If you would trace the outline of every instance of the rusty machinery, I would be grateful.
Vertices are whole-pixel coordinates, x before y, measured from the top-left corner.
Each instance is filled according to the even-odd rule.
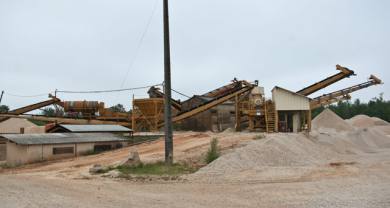
[[[274,118],[275,114],[273,104],[271,100],[265,100],[264,93],[264,88],[258,86],[258,82],[250,83],[248,81],[233,79],[231,83],[201,95],[201,97],[207,97],[208,99],[196,105],[177,112],[173,118],[172,117],[173,122],[179,122],[185,119],[196,115],[225,102],[230,100],[236,102],[236,126],[241,126],[241,122],[249,122],[249,130],[274,131]],[[158,105],[151,99],[161,98],[165,95],[156,88],[148,90],[150,97],[150,101],[146,102],[148,99],[134,100],[133,102],[135,105],[134,109],[136,109],[140,115],[147,115],[144,120],[140,119],[139,121],[143,124],[147,124],[151,125],[149,129],[158,129],[163,126],[162,116],[162,112],[154,109],[155,114],[150,110],[146,110],[155,108],[160,109],[157,107],[152,107]],[[133,128],[137,130],[137,122],[134,122]],[[156,128],[155,124],[160,118],[159,124]],[[138,108],[135,106],[142,106],[142,108]],[[141,124],[142,128],[147,128],[142,125]],[[143,116],[135,116],[139,118]],[[146,119],[147,117],[151,119]]]
[[[251,91],[245,94],[240,97],[236,97],[235,101],[236,103],[236,130],[240,131],[242,127],[242,123],[248,123],[248,129],[252,131],[271,132],[276,132],[275,121],[275,117],[276,113],[273,101],[265,98],[264,88],[259,86],[257,80],[255,86],[254,86]]]
[[[16,116],[52,104],[62,106],[68,118],[50,118],[42,116],[34,116],[34,119],[41,120],[80,124],[85,123],[108,124],[117,124],[131,127],[137,131],[145,130],[156,131],[160,129],[163,125],[163,98],[164,94],[157,88],[152,88],[148,91],[150,99],[133,99],[133,111],[128,113],[114,112],[104,107],[104,102],[92,101],[64,101],[52,96],[50,100],[45,101],[10,111],[7,116]],[[182,110],[181,102],[173,99],[172,106],[174,110],[173,122],[178,122],[198,114],[230,100],[235,102],[236,112],[236,129],[240,131],[242,123],[247,123],[250,130],[257,130],[265,132],[274,132],[277,130],[275,106],[272,100],[265,99],[264,92],[264,88],[258,86],[258,82],[250,83],[244,80],[240,80],[234,79],[231,83],[201,95],[210,99],[198,105],[186,110]],[[312,109],[322,105],[326,105],[336,101],[350,98],[349,93],[374,85],[382,83],[381,80],[372,75],[370,81],[312,99],[311,104]],[[353,71],[341,66],[337,65],[337,69],[341,72],[296,92],[306,96],[349,76],[355,75]],[[7,118],[5,114],[1,119]]]
[[[298,91],[296,93],[306,96],[307,96],[324,88],[341,80],[345,78],[347,78],[351,76],[355,76],[356,74],[351,70],[345,67],[339,66],[341,65],[336,65],[336,69],[340,71],[340,72],[336,74],[326,78],[325,79],[313,84]]]
[[[133,108],[131,116],[132,129],[135,131],[158,131],[160,127],[159,124],[163,119],[164,105],[164,98],[149,98],[147,99],[133,99]]]
[[[350,93],[372,86],[380,84],[383,84],[382,80],[373,75],[371,75],[368,81],[363,83],[359,84],[340,90],[336,91],[313,98],[310,102],[310,105],[311,109],[315,109],[322,106],[328,105],[335,102],[342,100],[346,100],[351,98]]]

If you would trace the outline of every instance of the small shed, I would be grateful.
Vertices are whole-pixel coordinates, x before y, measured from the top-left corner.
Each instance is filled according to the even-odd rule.
[[[6,145],[6,160],[9,165],[17,165],[36,162],[72,157],[76,157],[81,155],[109,150],[119,148],[128,145],[128,137],[110,133],[49,133],[45,134],[4,134],[0,135],[0,141],[7,140]]]
[[[279,132],[299,132],[303,130],[310,130],[311,126],[311,117],[310,102],[310,98],[283,88],[277,86],[272,89],[272,99],[275,104],[275,108],[277,115],[276,117],[278,125],[277,126]]]
[[[107,124],[102,125],[98,124],[99,125],[94,125],[90,124],[86,125],[77,125],[61,124],[57,124],[52,127],[51,127],[46,131],[49,133],[62,133],[66,132],[79,133],[125,133],[132,134],[133,130],[126,127],[124,127],[120,125],[105,125]]]

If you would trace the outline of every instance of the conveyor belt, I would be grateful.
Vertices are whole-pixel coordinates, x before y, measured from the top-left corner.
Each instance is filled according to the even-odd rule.
[[[351,70],[345,67],[339,66],[341,65],[336,65],[336,69],[339,70],[340,70],[340,72],[321,81],[313,84],[298,91],[296,93],[306,96],[307,96],[324,88],[332,84],[350,76],[355,75],[354,71]]]
[[[332,101],[336,102],[344,96],[346,96],[353,92],[378,84],[382,84],[382,82],[380,79],[373,75],[369,76],[369,81],[356,85],[340,90],[330,93],[319,96],[311,100],[310,104],[312,109],[314,109],[323,105],[332,103]]]

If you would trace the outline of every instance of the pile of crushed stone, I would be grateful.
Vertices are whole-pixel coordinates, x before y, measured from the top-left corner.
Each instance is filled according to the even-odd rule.
[[[317,168],[327,168],[332,161],[347,161],[354,155],[365,155],[381,151],[384,148],[390,148],[390,139],[383,130],[374,127],[364,128],[354,128],[330,110],[324,110],[313,122],[313,131],[309,134],[277,133],[269,134],[263,139],[251,141],[245,146],[235,149],[231,152],[224,155],[219,158],[190,176],[190,179],[205,180],[209,182],[220,180],[229,180],[233,179],[248,180],[245,178],[258,178],[255,180],[273,180],[276,178],[282,179],[286,177],[300,177],[311,172]],[[328,131],[321,131],[326,128]]]
[[[315,130],[328,129],[332,129],[338,132],[343,131],[351,131],[355,129],[347,122],[341,118],[339,116],[329,109],[325,109],[325,110],[315,117],[312,121],[312,129]]]
[[[252,141],[245,146],[237,149],[234,151],[219,158],[205,167],[199,170],[196,174],[200,175],[204,173],[221,175],[234,173],[252,169],[256,167],[289,167],[321,165],[331,160],[336,152],[329,149],[323,149],[313,141],[303,134],[286,134],[278,133],[267,135],[264,139]]]
[[[364,128],[376,126],[386,126],[390,124],[388,122],[376,117],[370,117],[366,115],[357,115],[352,118],[347,120],[347,122],[351,124],[353,126],[359,128]]]

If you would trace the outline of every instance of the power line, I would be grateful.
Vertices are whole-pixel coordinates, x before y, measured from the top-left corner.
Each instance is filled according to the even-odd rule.
[[[152,85],[140,87],[128,88],[117,89],[109,90],[102,90],[84,91],[78,91],[60,90],[56,90],[57,93],[67,93],[80,94],[84,94],[101,93],[106,93],[117,92],[128,91],[132,91],[137,90],[144,89],[152,87],[161,86],[161,84],[155,84],[157,85]]]
[[[38,97],[47,96],[51,93],[53,92],[39,94],[31,95],[22,95],[10,93],[5,92],[4,94],[8,95],[9,96],[17,97],[28,98]]]
[[[124,85],[127,79],[128,75],[134,64],[137,57],[138,57],[139,51],[143,42],[144,38],[145,37],[151,23],[151,21],[153,17],[156,10],[157,4],[157,2],[159,1],[155,0],[153,8],[151,14],[148,19],[147,23],[144,30],[141,35],[141,37],[137,45],[134,56],[133,57],[130,62],[129,67],[123,80],[120,87],[122,88]]]
[[[192,98],[191,97],[185,94],[173,89],[171,89],[172,91],[177,93],[178,94],[188,98]]]

